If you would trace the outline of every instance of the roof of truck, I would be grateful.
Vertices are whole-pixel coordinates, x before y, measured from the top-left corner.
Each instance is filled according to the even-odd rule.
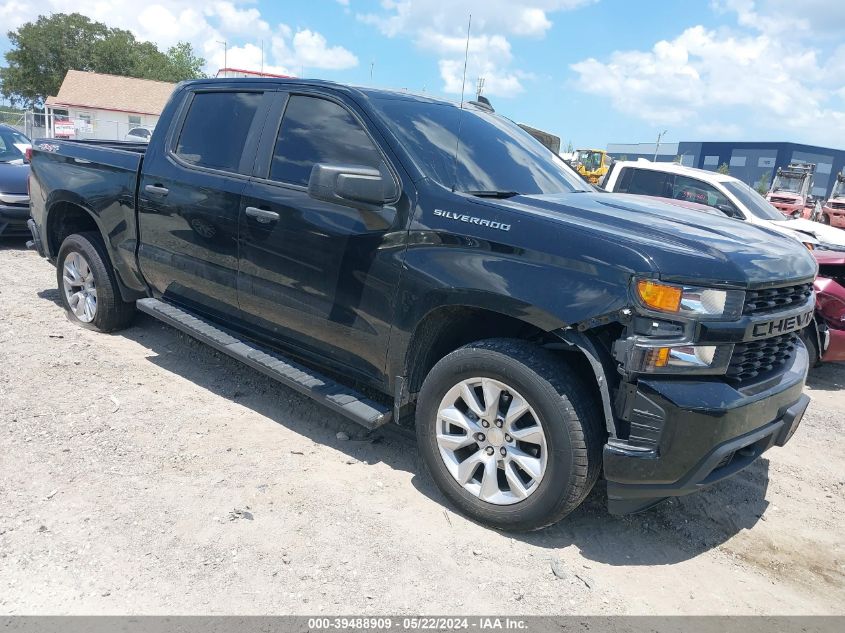
[[[654,162],[644,159],[639,159],[635,161],[616,161],[617,170],[623,167],[631,167],[684,175],[708,182],[715,183],[720,182],[737,181],[739,180],[729,175],[713,171],[689,167],[675,163]]]
[[[414,101],[459,106],[456,102],[426,94],[400,89],[386,89],[340,83],[327,80],[299,78],[295,77],[285,78],[280,77],[276,78],[254,77],[242,78],[207,78],[187,81],[186,84],[213,84],[223,82],[236,84],[240,83],[254,85],[258,83],[289,84],[301,86],[310,86],[330,88],[355,93],[371,99],[386,99]],[[464,103],[472,103],[468,98]]]

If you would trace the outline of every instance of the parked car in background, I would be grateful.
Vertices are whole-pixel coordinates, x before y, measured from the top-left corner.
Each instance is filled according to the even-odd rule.
[[[21,164],[25,162],[26,151],[31,148],[31,140],[25,135],[15,128],[5,124],[0,124],[0,161],[13,164]]]
[[[826,224],[835,227],[845,228],[845,171],[837,175],[836,180],[829,199],[823,204],[821,221]]]
[[[765,199],[786,216],[809,219],[814,211],[815,201],[809,193],[812,189],[816,165],[812,163],[794,162],[785,167],[779,168]]]
[[[141,126],[130,129],[124,140],[128,141],[149,143],[152,133],[152,128]]]
[[[737,178],[711,171],[687,167],[673,163],[657,163],[641,159],[636,161],[617,161],[608,173],[603,184],[606,191],[617,193],[628,193],[695,202],[712,207],[731,217],[753,224],[766,226],[778,232],[789,235],[804,243],[830,250],[845,250],[845,231],[805,219],[785,215],[774,207],[754,189]]]
[[[27,185],[30,169],[25,159],[27,149],[31,149],[30,140],[14,128],[0,123],[0,236],[25,236],[29,234],[26,224],[29,214],[29,197]]]
[[[845,361],[845,252],[816,251],[814,254],[819,265],[819,273],[814,283],[816,295],[816,308],[814,321],[801,333],[809,354],[811,366],[820,362]]]

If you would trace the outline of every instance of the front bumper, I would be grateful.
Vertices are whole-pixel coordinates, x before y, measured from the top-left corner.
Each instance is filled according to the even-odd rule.
[[[733,475],[750,464],[771,446],[783,446],[796,430],[810,400],[802,394],[808,366],[807,352],[800,344],[791,363],[777,379],[770,379],[760,384],[737,389],[718,379],[683,379],[657,378],[641,379],[636,386],[630,432],[652,437],[654,449],[632,446],[625,442],[611,441],[605,446],[603,460],[608,493],[608,509],[615,514],[625,514],[643,510],[668,497],[690,494]]]
[[[826,330],[826,343],[823,351],[820,358],[825,362],[845,361],[845,329],[835,329],[829,326]]]
[[[27,221],[30,216],[30,209],[28,205],[7,205],[0,202],[0,236],[10,236],[14,237],[21,236],[25,236],[29,234],[27,227]]]

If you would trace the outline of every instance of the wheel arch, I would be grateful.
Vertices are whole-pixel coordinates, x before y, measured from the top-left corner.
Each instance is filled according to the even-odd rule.
[[[425,378],[436,363],[448,354],[469,343],[490,338],[515,338],[529,341],[551,350],[576,369],[594,390],[594,394],[602,412],[608,434],[613,437],[617,435],[617,428],[613,411],[611,395],[615,376],[612,372],[612,362],[598,336],[589,331],[582,332],[566,327],[545,328],[521,315],[494,310],[489,307],[475,304],[450,304],[433,307],[420,320],[412,332],[402,365],[402,372],[397,387],[397,422],[400,418],[398,410],[402,406],[413,402]]]

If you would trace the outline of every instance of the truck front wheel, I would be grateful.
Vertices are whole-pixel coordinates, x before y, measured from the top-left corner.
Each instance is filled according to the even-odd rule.
[[[599,415],[594,395],[569,367],[550,352],[523,340],[492,339],[472,343],[453,352],[438,362],[425,379],[418,398],[416,428],[421,455],[438,487],[464,514],[498,529],[521,531],[536,529],[555,523],[576,508],[589,493],[599,475],[603,440]]]
[[[115,275],[111,267],[100,235],[92,231],[68,236],[63,242],[59,250],[57,261],[57,280],[63,306],[71,320],[86,328],[102,332],[109,332],[121,329],[128,325],[134,313],[134,305],[123,301]]]

